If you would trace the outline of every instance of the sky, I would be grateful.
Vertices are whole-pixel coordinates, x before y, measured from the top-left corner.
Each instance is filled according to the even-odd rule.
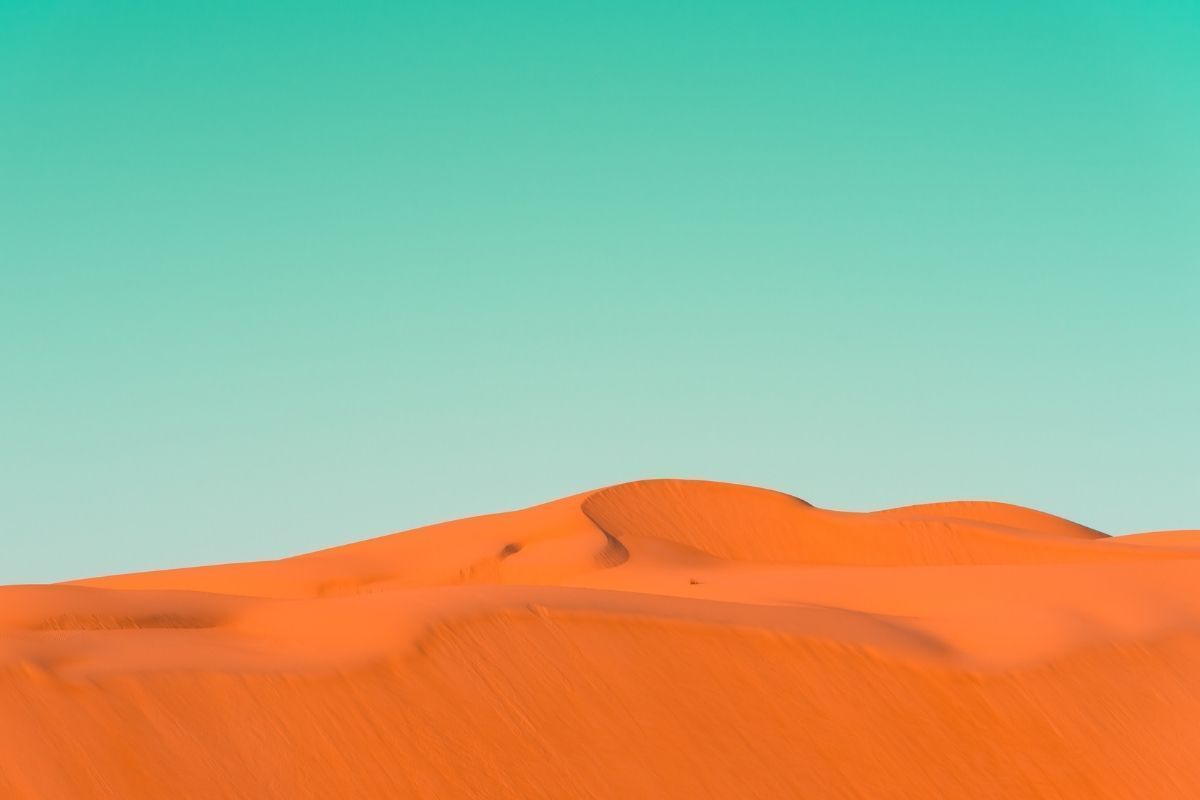
[[[462,516],[522,507],[603,485],[645,477],[696,477],[770,486],[826,507],[861,510],[948,499],[992,499],[1034,506],[1113,533],[1200,526],[1200,4],[1190,0],[1055,2],[638,2],[370,3],[0,1],[0,582],[39,582],[162,567],[278,557]]]

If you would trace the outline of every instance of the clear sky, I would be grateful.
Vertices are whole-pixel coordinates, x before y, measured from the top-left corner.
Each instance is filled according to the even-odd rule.
[[[43,581],[146,568],[280,556],[450,518],[528,505],[600,485],[650,476],[703,477],[770,486],[830,507],[860,509],[952,498],[993,498],[1038,507],[1112,532],[1200,526],[1200,10],[1195,0],[1040,2],[778,2],[208,3],[0,1],[0,582]]]

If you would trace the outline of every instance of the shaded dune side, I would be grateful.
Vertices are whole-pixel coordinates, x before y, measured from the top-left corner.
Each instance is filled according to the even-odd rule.
[[[741,485],[689,480],[663,479],[621,484],[591,493],[580,508],[600,529],[619,539],[631,536],[660,539],[684,545],[723,559],[770,563],[872,565],[1012,564],[1126,561],[1162,556],[1145,548],[1096,548],[1094,543],[1110,539],[1103,534],[1048,514],[1000,503],[972,502],[944,503],[865,513],[824,510],[787,494]]]
[[[67,631],[91,631],[157,629],[191,629],[216,628],[230,620],[244,606],[239,598],[200,593],[157,590],[133,593],[70,585],[35,585],[31,586],[0,586],[0,630]]]
[[[838,643],[808,641],[731,628],[636,620],[603,620],[550,613],[465,620],[433,631],[413,657],[367,670],[322,677],[202,673],[103,678],[75,688],[0,671],[0,747],[23,769],[0,771],[0,794],[15,798],[287,798],[374,797],[571,798],[815,797],[832,798],[1192,797],[1200,788],[1191,742],[1199,708],[1190,676],[1200,665],[1196,639],[1085,651],[1047,665],[986,676],[907,663]]]
[[[873,516],[901,517],[910,519],[929,518],[946,518],[992,526],[1012,532],[1037,534],[1042,536],[1085,541],[1110,538],[1107,534],[1054,515],[1017,505],[991,501],[949,501],[908,506],[871,512]]]

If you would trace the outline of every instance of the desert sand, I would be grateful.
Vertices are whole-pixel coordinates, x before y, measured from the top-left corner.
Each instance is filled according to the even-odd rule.
[[[865,513],[825,510],[777,491],[703,481],[655,480],[618,485],[519,511],[450,522],[281,560],[130,574],[56,584],[0,587],[0,798],[905,798],[1195,798],[1200,791],[1200,530],[1111,536],[1035,510],[990,502],[950,502]]]

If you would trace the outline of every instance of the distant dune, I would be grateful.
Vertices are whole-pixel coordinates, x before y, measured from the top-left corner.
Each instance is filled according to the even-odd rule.
[[[52,585],[0,587],[0,798],[873,798],[1200,798],[1200,530],[1113,537],[1045,513],[995,502],[949,502],[864,513],[830,511],[775,491],[703,481],[652,480],[619,485],[515,512],[465,519],[281,560],[123,575]]]

